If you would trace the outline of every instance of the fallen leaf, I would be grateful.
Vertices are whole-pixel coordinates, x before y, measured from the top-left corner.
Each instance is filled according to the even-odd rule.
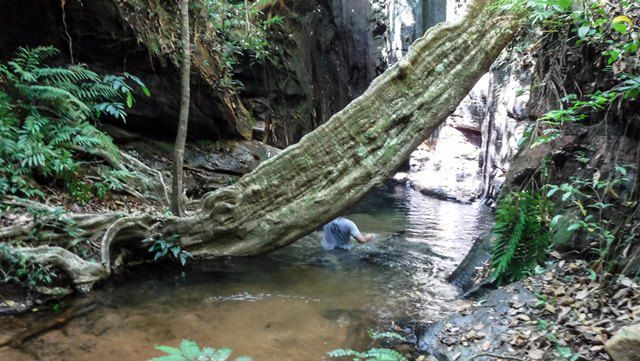
[[[588,289],[584,289],[575,294],[575,299],[578,300],[582,300],[586,298],[589,294],[589,290]]]
[[[556,310],[555,306],[552,305],[548,303],[546,303],[544,307],[546,311],[547,310],[550,313],[555,313],[556,311]]]
[[[532,359],[537,360],[541,360],[544,356],[544,351],[540,349],[536,348],[535,348],[528,351],[528,356]]]

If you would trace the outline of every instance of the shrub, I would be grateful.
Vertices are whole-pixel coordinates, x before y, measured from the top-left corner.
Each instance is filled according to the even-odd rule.
[[[94,125],[102,114],[106,114],[125,121],[126,117],[125,106],[131,107],[133,103],[132,87],[126,81],[137,83],[148,96],[150,92],[137,78],[126,73],[122,76],[110,75],[102,77],[84,66],[52,67],[42,64],[45,60],[58,54],[58,50],[51,47],[19,48],[13,59],[4,64],[0,64],[0,134],[0,195],[7,194],[30,196],[43,195],[38,188],[35,179],[61,182],[65,187],[70,186],[73,194],[85,199],[87,190],[77,184],[80,179],[78,157],[80,153],[100,154],[113,160],[118,160],[119,152],[110,137],[98,130]]]
[[[149,361],[227,361],[231,355],[232,350],[228,348],[212,349],[214,348],[205,348],[201,350],[195,342],[185,339],[180,343],[180,348],[176,348],[168,346],[156,346],[157,349],[166,353],[166,355],[150,359]],[[235,358],[235,361],[252,361],[250,357],[243,356]]]
[[[549,213],[551,204],[547,198],[540,194],[528,191],[512,192],[501,199],[497,207],[495,224],[493,230],[494,238],[492,248],[491,266],[493,270],[493,275],[499,283],[516,281],[526,276],[538,265],[544,262],[547,257],[547,251],[550,245]]]

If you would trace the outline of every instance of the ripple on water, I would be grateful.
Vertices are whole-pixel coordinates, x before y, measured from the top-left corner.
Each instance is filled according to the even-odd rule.
[[[491,216],[484,208],[431,199],[403,186],[387,186],[367,197],[348,212],[347,217],[355,221],[361,231],[378,235],[372,243],[355,246],[350,252],[322,252],[320,245],[321,233],[315,232],[291,246],[262,257],[223,260],[191,265],[186,273],[167,265],[142,267],[131,273],[125,282],[114,283],[92,295],[106,305],[86,317],[72,321],[62,331],[50,332],[29,345],[42,359],[91,360],[142,360],[160,354],[152,348],[158,344],[176,345],[184,338],[193,339],[201,345],[225,346],[260,360],[298,360],[321,359],[330,349],[367,347],[369,341],[365,331],[379,324],[388,325],[392,320],[407,319],[427,321],[441,318],[455,306],[456,289],[444,280],[471,247],[473,239],[490,226]]]

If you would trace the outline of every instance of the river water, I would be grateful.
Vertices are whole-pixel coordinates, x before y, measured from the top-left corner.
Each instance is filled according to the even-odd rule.
[[[153,345],[177,345],[184,337],[204,346],[233,348],[235,356],[246,355],[258,360],[313,360],[326,358],[326,352],[338,348],[365,348],[371,344],[366,331],[370,329],[387,329],[398,320],[433,321],[456,309],[458,290],[444,281],[471,247],[473,239],[488,228],[492,221],[490,213],[482,206],[464,205],[428,198],[403,185],[387,185],[362,200],[345,215],[356,223],[362,232],[375,233],[377,238],[369,244],[355,246],[350,252],[324,253],[320,246],[321,232],[315,232],[295,244],[265,256],[192,264],[184,271],[171,265],[144,266],[88,295],[100,305],[93,312],[72,321],[63,328],[51,331],[27,343],[24,348],[27,352],[0,350],[0,359],[25,360],[141,360],[160,355]]]

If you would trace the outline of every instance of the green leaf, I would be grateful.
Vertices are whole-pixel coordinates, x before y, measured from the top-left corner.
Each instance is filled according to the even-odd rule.
[[[585,38],[587,35],[590,29],[590,26],[586,25],[582,25],[578,30],[578,36],[581,38]]]
[[[363,353],[354,350],[342,349],[336,349],[327,353],[328,356],[333,358],[338,357],[345,357],[349,356],[362,357]]]
[[[180,349],[185,359],[190,361],[192,360],[196,361],[200,353],[200,350],[196,343],[196,342],[190,340],[184,339],[183,339],[180,345]]]
[[[567,229],[567,231],[572,231],[580,229],[582,227],[581,223],[572,223]]]
[[[180,350],[180,349],[168,346],[158,345],[160,346],[155,346],[155,349],[162,351],[168,354],[168,355],[181,356],[182,354]]]
[[[622,34],[626,34],[628,31],[628,29],[626,23],[622,22],[612,23],[612,28],[618,32]]]
[[[211,358],[211,361],[225,361],[228,359],[232,352],[232,350],[228,348],[222,348],[217,350]]]
[[[127,91],[126,96],[126,104],[128,108],[131,108],[133,105],[133,97],[130,91]]]
[[[565,11],[570,9],[571,6],[573,1],[571,0],[558,0],[557,3],[557,4],[561,9]]]
[[[172,248],[171,246],[171,251],[174,257],[177,258],[180,253],[181,249],[179,246],[173,246]]]
[[[164,355],[166,356],[162,356],[150,359],[147,361],[185,361],[184,357],[180,356],[170,355]]]

